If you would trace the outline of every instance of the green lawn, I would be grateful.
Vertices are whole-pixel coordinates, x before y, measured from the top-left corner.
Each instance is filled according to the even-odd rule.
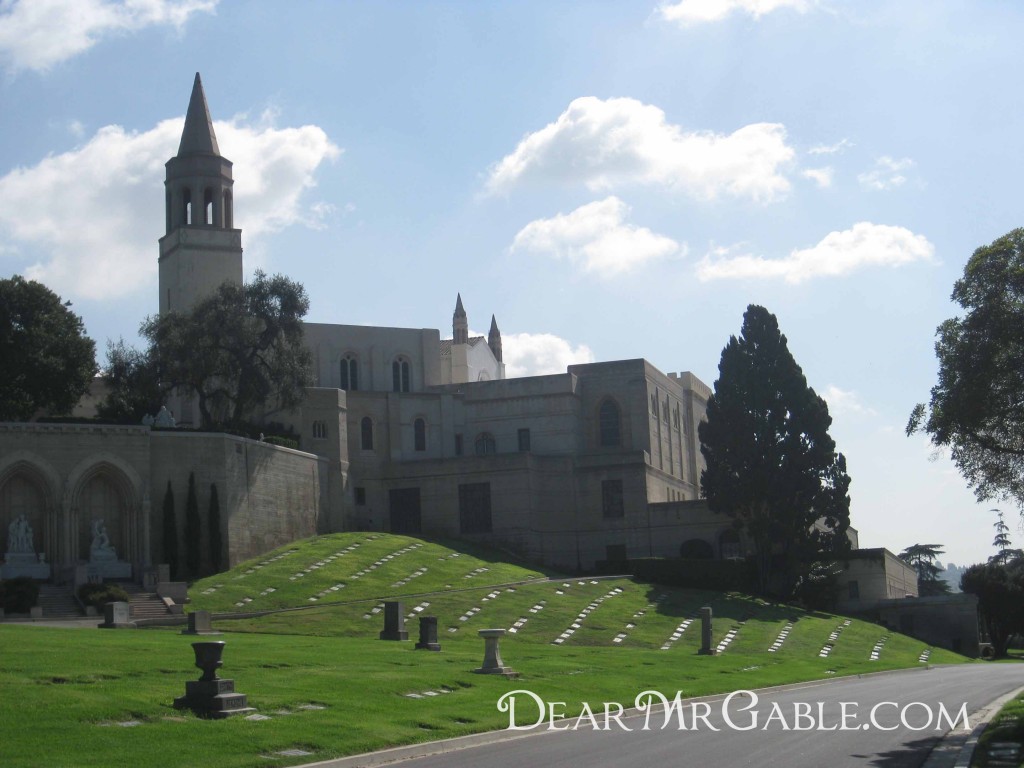
[[[63,630],[21,625],[0,625],[0,720],[5,726],[0,748],[3,766],[248,766],[291,765],[391,746],[502,728],[509,724],[495,704],[503,692],[523,687],[550,701],[567,701],[566,712],[577,715],[583,702],[619,701],[628,707],[645,688],[689,696],[917,665],[925,644],[857,620],[842,628],[827,659],[818,654],[844,618],[806,612],[737,595],[663,588],[626,579],[561,579],[541,582],[542,572],[497,560],[482,551],[458,553],[439,544],[388,535],[346,534],[304,541],[231,571],[193,585],[194,607],[220,610],[250,596],[244,610],[305,603],[310,609],[216,622],[227,644],[222,671],[268,720],[203,720],[171,708],[172,699],[183,694],[185,681],[198,677],[189,643],[195,639],[170,629],[131,631]],[[441,653],[413,650],[418,623],[408,620],[410,642],[380,641],[383,613],[374,612],[380,598],[401,596],[407,614],[438,616]],[[476,630],[494,627],[513,629],[502,641],[503,660],[521,675],[516,680],[473,674],[484,652]],[[699,656],[699,618],[673,639],[672,635],[705,604],[713,607],[715,644],[737,629],[732,641],[719,656]],[[959,663],[966,659],[936,648],[931,663]],[[767,650],[788,624],[792,629],[777,652]],[[878,661],[868,660],[874,645],[888,634]],[[275,752],[303,749],[311,756],[281,757]],[[331,595],[310,603],[308,597],[326,589]],[[397,587],[390,587],[418,570],[421,574]]]

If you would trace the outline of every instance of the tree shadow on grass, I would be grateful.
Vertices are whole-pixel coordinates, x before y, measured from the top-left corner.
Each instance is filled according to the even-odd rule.
[[[709,606],[715,619],[737,623],[753,619],[765,622],[794,622],[809,615],[822,617],[826,614],[808,614],[805,610],[792,606],[770,602],[737,593],[649,585],[646,596],[649,602],[655,605],[655,609],[661,615],[685,618],[699,616],[700,607]]]
[[[853,754],[849,757],[856,759],[858,763],[883,768],[917,768],[922,765],[938,740],[934,737],[927,737],[908,742],[899,748],[872,754]]]

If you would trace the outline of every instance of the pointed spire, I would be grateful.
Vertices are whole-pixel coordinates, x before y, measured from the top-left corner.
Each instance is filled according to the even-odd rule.
[[[502,344],[500,331],[497,325],[495,316],[492,314],[491,324],[488,336],[488,344],[497,362],[503,362],[502,357]]]
[[[468,344],[468,319],[461,298],[461,294],[458,294],[456,307],[453,316],[453,344]]]
[[[201,154],[219,156],[220,154],[200,76],[197,71],[195,78],[178,152],[178,156]]]

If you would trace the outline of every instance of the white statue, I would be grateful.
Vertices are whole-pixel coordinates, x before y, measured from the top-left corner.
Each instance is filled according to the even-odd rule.
[[[176,426],[174,416],[167,410],[166,406],[161,406],[160,410],[156,416],[154,422],[154,426],[165,428],[172,428]]]
[[[31,527],[26,518],[23,512],[9,525],[8,548],[8,553],[29,554],[34,554],[33,537],[33,532]]]
[[[111,545],[102,519],[97,519],[92,522],[92,538],[90,550],[90,560],[112,560],[116,559],[116,554],[114,549]]]

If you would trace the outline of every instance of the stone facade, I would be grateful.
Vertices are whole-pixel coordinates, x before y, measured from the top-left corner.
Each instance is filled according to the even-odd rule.
[[[840,611],[853,612],[871,610],[882,600],[896,600],[918,596],[918,575],[914,568],[885,548],[857,549],[846,557],[839,579],[840,589],[838,607]]]
[[[933,596],[908,600],[884,600],[879,602],[876,609],[879,620],[888,627],[900,632],[920,639],[927,643],[973,657],[979,655],[980,633],[977,595],[958,593],[950,595]]]
[[[288,542],[328,530],[329,521],[324,514],[330,494],[327,458],[223,434],[154,431],[147,427],[63,424],[0,423],[0,535],[6,545],[10,524],[23,513],[33,530],[33,549],[50,564],[54,581],[73,582],[77,566],[95,567],[93,522],[101,520],[118,563],[125,564],[125,576],[141,581],[146,570],[165,560],[162,509],[168,481],[173,491],[181,562],[188,546],[199,546],[202,574],[210,570],[208,514],[211,483],[217,485],[220,510],[223,566],[230,566]],[[184,536],[185,506],[189,475],[194,472],[201,526],[199,543],[186,541]]]

